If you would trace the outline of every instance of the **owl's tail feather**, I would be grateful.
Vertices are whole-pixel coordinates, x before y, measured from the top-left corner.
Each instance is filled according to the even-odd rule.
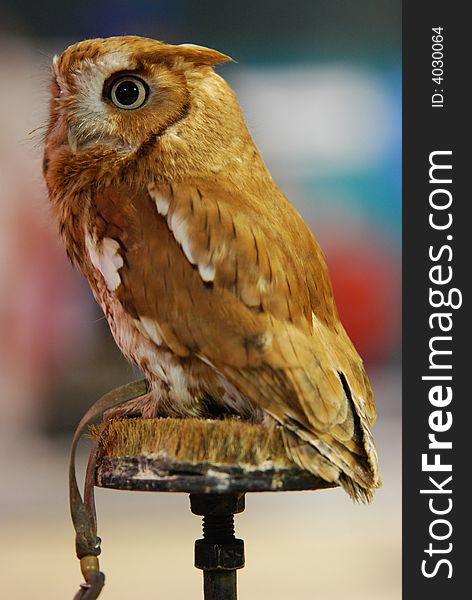
[[[299,389],[301,384],[306,381],[306,370],[299,369],[274,370],[265,365],[256,370],[245,369],[237,370],[226,370],[226,374],[231,376],[232,381],[250,398],[257,398],[265,411],[284,427],[284,441],[288,456],[300,467],[329,482],[336,483],[344,487],[350,496],[361,501],[369,501],[372,495],[372,490],[379,486],[377,471],[371,466],[373,449],[368,454],[363,447],[363,439],[368,439],[367,434],[356,420],[354,407],[350,401],[346,403],[346,419],[350,413],[353,417],[351,439],[346,440],[337,429],[323,432],[311,430],[309,422],[300,413],[298,402],[300,395]],[[315,406],[319,398],[314,398],[312,402]],[[344,391],[340,383],[340,393],[344,395]],[[300,419],[292,417],[298,412]],[[299,376],[300,381],[293,381]]]
[[[314,475],[330,483],[337,484],[341,471],[321,454],[314,447],[300,439],[298,436],[289,431],[284,429],[282,432],[282,436],[287,456],[302,469],[307,470]]]
[[[370,503],[373,499],[373,487],[366,482],[362,485],[343,472],[319,452],[315,447],[301,439],[295,434],[285,429],[282,433],[286,452],[289,458],[301,468],[330,483],[339,484],[354,501],[365,503]]]

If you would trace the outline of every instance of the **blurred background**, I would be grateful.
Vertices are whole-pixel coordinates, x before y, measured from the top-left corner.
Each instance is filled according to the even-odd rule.
[[[0,9],[0,291],[0,505],[2,592],[4,598],[61,600],[72,596],[80,580],[67,504],[67,458],[73,429],[84,411],[102,393],[137,376],[116,349],[104,321],[82,277],[69,266],[50,216],[40,169],[51,57],[70,43],[91,37],[137,33],[175,43],[192,42],[217,48],[238,61],[218,69],[236,90],[253,136],[277,182],[315,232],[327,257],[342,320],[366,363],[376,395],[379,419],[374,431],[378,444],[384,484],[371,507],[354,506],[341,490],[249,496],[245,513],[237,517],[237,533],[246,540],[247,566],[238,576],[242,599],[334,599],[392,600],[401,598],[401,427],[400,368],[401,140],[401,4],[399,0],[270,0],[224,3],[213,0],[71,1],[1,0]],[[109,579],[102,598],[122,600],[132,597],[201,598],[201,574],[193,569],[193,539],[199,536],[199,519],[189,513],[187,496],[163,494],[135,494],[98,490],[99,532],[104,541],[102,565]]]

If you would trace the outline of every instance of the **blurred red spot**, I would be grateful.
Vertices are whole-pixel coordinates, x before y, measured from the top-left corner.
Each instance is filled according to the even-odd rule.
[[[401,332],[401,284],[399,267],[393,255],[378,242],[366,242],[350,238],[347,244],[325,248],[329,268],[332,280],[336,302],[342,322],[357,349],[366,362],[381,362],[392,358],[393,353],[399,349]]]

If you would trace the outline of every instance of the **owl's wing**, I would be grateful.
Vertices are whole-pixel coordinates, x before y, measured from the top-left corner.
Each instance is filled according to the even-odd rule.
[[[306,455],[312,444],[317,450],[317,457],[349,474],[365,487],[370,487],[377,478],[375,453],[368,426],[376,416],[369,384],[360,359],[338,320],[326,265],[316,242],[299,215],[283,197],[262,203],[250,194],[210,183],[196,183],[171,186],[150,186],[148,192],[137,193],[125,188],[108,188],[98,200],[101,226],[95,232],[96,238],[116,238],[120,255],[119,284],[114,292],[126,310],[156,332],[156,336],[180,356],[197,356],[211,365],[242,392],[297,436],[287,436],[287,446],[295,460],[304,463],[315,460]],[[299,438],[308,443],[307,448],[298,443]]]

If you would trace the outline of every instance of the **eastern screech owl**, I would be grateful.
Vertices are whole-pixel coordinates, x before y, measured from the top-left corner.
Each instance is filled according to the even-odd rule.
[[[122,353],[143,370],[150,384],[149,394],[124,407],[123,412],[148,416],[204,416],[227,413],[254,420],[273,419],[282,426],[287,453],[297,464],[329,482],[339,482],[354,499],[369,500],[379,483],[376,452],[369,427],[377,416],[371,389],[361,360],[340,323],[324,258],[312,233],[272,179],[246,127],[237,99],[227,83],[215,73],[213,66],[230,58],[214,50],[189,44],[173,45],[133,36],[84,41],[71,46],[53,60],[52,95],[44,161],[44,173],[52,205],[69,258],[86,276]]]

